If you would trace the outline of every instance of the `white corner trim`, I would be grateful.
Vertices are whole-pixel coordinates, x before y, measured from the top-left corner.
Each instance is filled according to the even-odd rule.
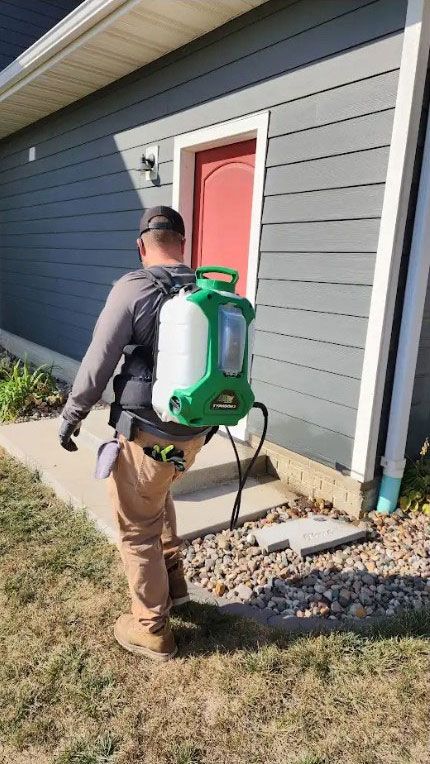
[[[400,263],[401,259],[419,125],[420,121],[430,42],[430,0],[408,0],[398,87],[376,259],[357,415],[351,470],[351,476],[364,482],[373,478],[389,349]]]
[[[187,236],[184,259],[187,264],[191,264],[193,217],[195,155],[199,151],[249,139],[256,138],[256,147],[252,203],[246,296],[253,306],[255,304],[257,284],[261,227],[268,134],[269,112],[265,111],[220,123],[177,136],[174,140],[174,152],[172,206],[183,215]],[[242,440],[246,440],[246,420],[231,430],[235,437]]]

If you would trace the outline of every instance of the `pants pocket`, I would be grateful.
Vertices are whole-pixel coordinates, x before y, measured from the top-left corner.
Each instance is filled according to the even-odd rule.
[[[193,439],[191,442],[189,441],[183,446],[185,462],[185,469],[183,472],[176,470],[174,476],[173,481],[180,480],[183,475],[192,467],[198,454],[202,447],[204,443],[203,437],[198,439]]]
[[[135,488],[136,492],[141,496],[145,498],[158,497],[164,497],[167,493],[174,478],[175,472],[175,467],[167,462],[159,462],[144,453],[142,448],[141,451],[140,465],[137,472]]]

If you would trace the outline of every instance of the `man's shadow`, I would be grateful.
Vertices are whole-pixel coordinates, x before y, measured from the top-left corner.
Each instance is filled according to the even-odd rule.
[[[265,645],[273,644],[284,650],[296,640],[312,640],[334,632],[353,633],[374,642],[394,637],[430,637],[430,607],[417,611],[405,611],[397,615],[377,618],[352,619],[335,621],[320,617],[306,618],[272,619],[270,626],[264,623],[264,615],[258,609],[239,603],[227,606],[225,610],[214,605],[191,602],[172,611],[173,625],[179,648],[179,655],[183,657],[194,657],[219,653],[234,653],[241,650],[254,651]],[[250,610],[254,611],[250,618]]]

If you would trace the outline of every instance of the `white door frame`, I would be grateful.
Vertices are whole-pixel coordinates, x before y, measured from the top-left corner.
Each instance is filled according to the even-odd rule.
[[[269,112],[265,111],[221,123],[176,136],[174,140],[174,152],[172,206],[180,212],[184,220],[186,231],[189,235],[186,241],[184,260],[187,264],[191,265],[193,218],[195,162],[195,154],[203,150],[256,138],[256,148],[249,248],[248,255],[248,268],[246,290],[246,296],[253,306],[255,304],[258,272],[259,252],[265,173],[269,116]],[[236,439],[247,440],[247,417],[231,430]]]

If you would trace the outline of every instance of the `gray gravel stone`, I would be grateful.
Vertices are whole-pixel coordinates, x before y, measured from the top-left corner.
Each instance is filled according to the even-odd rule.
[[[343,607],[347,606],[352,596],[352,594],[348,589],[344,588],[342,588],[339,593],[339,602],[342,607]]]
[[[236,588],[236,592],[239,597],[245,602],[247,602],[251,597],[253,593],[252,589],[248,586],[244,584],[239,584]]]
[[[430,605],[430,561],[428,555],[430,550],[429,523],[425,517],[400,515],[389,518],[382,518],[371,513],[367,522],[368,538],[338,550],[328,551],[301,559],[290,549],[263,555],[255,543],[254,531],[263,525],[260,521],[246,523],[246,527],[233,531],[224,531],[220,534],[210,534],[189,544],[184,551],[184,567],[187,578],[211,591],[218,581],[223,581],[228,590],[228,597],[251,603],[246,606],[258,613],[270,605],[270,610],[291,616],[337,619],[343,620],[356,613],[360,619],[373,615],[393,614],[406,609],[420,609]],[[299,501],[296,505],[281,508],[275,515],[274,523],[306,515],[309,511]],[[327,514],[345,519],[339,511],[327,510]]]

